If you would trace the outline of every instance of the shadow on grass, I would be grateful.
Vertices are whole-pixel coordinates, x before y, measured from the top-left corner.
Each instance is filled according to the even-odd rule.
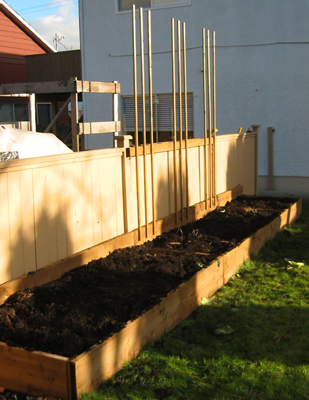
[[[230,282],[218,291],[212,299],[208,300],[177,327],[154,343],[149,343],[140,354],[138,358],[125,365],[123,370],[107,381],[103,383],[100,389],[88,398],[97,399],[204,399],[230,400],[235,399],[282,400],[309,399],[309,363],[308,359],[309,345],[309,268],[308,231],[309,208],[304,207],[304,212],[299,222],[278,235],[274,240],[270,241],[252,261],[246,261]],[[303,267],[291,266],[286,259],[304,263]],[[229,334],[218,335],[218,327],[228,331],[227,327],[231,328]]]
[[[288,304],[276,307],[257,305],[238,307],[233,304],[228,306],[207,305],[201,307],[180,325],[155,343],[149,343],[137,359],[127,364],[121,372],[103,384],[94,398],[109,399],[226,399],[240,398],[265,400],[270,399],[309,399],[309,371],[308,360],[309,338],[309,308],[296,307]],[[220,335],[215,334],[217,327],[228,326],[234,331],[230,334]]]

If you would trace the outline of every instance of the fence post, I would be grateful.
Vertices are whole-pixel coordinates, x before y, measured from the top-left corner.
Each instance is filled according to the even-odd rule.
[[[111,96],[113,96],[113,104],[112,102],[113,108],[113,121],[115,121],[115,129],[117,129],[116,126],[117,126],[119,110],[119,104],[118,95],[115,90],[115,93]],[[117,142],[116,136],[118,136],[119,132],[115,131],[113,134],[114,140],[114,147],[118,147],[119,143],[120,142]],[[118,81],[113,81],[113,83],[115,84],[115,88]]]
[[[273,127],[268,127],[268,183],[267,190],[273,191],[274,189],[274,174],[273,155],[273,134],[274,130]]]
[[[255,195],[258,195],[258,166],[259,148],[259,129],[260,125],[251,125],[253,130],[253,133],[256,133],[256,149],[255,154],[256,158],[255,163]]]
[[[35,98],[35,94],[33,93],[29,95],[29,99],[30,115],[30,130],[33,132],[37,131],[36,130],[36,109]]]
[[[79,152],[79,145],[78,124],[78,96],[77,92],[72,92],[71,95],[71,119],[72,139],[72,150],[75,152]]]

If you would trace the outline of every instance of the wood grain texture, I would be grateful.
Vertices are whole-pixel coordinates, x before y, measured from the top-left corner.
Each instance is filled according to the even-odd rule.
[[[68,392],[68,370],[69,360],[65,357],[56,356],[40,352],[29,352],[22,349],[10,347],[0,341],[0,366],[6,366],[1,368],[0,377],[0,384],[9,389],[35,396],[50,396],[65,399],[69,399],[70,395]]]
[[[109,121],[105,122],[90,122],[80,123],[79,126],[79,133],[82,134],[99,134],[104,133],[117,132],[121,131],[121,122],[119,121]]]

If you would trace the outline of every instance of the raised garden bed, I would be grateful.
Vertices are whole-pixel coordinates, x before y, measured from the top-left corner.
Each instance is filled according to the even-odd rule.
[[[190,223],[159,236],[152,241],[139,246],[118,250],[106,257],[91,262],[84,267],[76,268],[78,260],[83,258],[81,254],[31,275],[7,284],[0,287],[0,297],[2,301],[11,293],[21,289],[6,300],[0,311],[0,338],[7,343],[0,344],[0,364],[5,367],[0,370],[0,386],[34,395],[47,395],[64,399],[79,397],[83,392],[90,391],[121,368],[123,362],[136,356],[147,340],[158,338],[188,316],[200,303],[202,297],[209,297],[235,273],[242,261],[258,251],[276,232],[299,217],[302,201],[295,202],[289,199],[242,197],[224,205],[227,193],[218,198],[219,207],[203,219]],[[126,247],[135,236],[131,233],[123,236],[120,247]],[[118,237],[109,243],[104,253],[120,244]],[[38,283],[47,282],[58,277],[66,272],[60,279],[31,290]],[[89,249],[87,258],[94,255],[93,250]],[[204,207],[197,205],[193,214]],[[234,195],[238,194],[240,190],[235,190]],[[164,220],[160,226],[164,228]]]

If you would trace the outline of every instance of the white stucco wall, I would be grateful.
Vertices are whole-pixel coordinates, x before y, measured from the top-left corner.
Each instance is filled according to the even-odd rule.
[[[309,177],[309,165],[307,161],[309,148],[308,127],[309,111],[309,0],[192,0],[191,6],[175,7],[152,11],[153,60],[153,93],[167,93],[172,91],[171,73],[171,17],[186,22],[187,34],[187,51],[188,91],[194,93],[194,113],[195,137],[201,137],[203,132],[202,45],[202,28],[216,31],[217,101],[217,126],[219,134],[237,132],[240,125],[245,131],[251,124],[260,124],[259,175],[267,175],[267,126],[275,127],[274,142],[274,174],[278,176],[294,176]],[[125,95],[133,92],[131,13],[116,14],[115,0],[80,0],[82,65],[84,80],[115,81],[121,82],[121,93]],[[85,107],[85,114],[88,121],[111,120],[111,95],[88,95]],[[88,138],[88,148],[112,145],[111,139],[104,140],[100,137]],[[145,12],[144,17],[145,29],[147,20]],[[145,54],[148,46],[145,42]]]

